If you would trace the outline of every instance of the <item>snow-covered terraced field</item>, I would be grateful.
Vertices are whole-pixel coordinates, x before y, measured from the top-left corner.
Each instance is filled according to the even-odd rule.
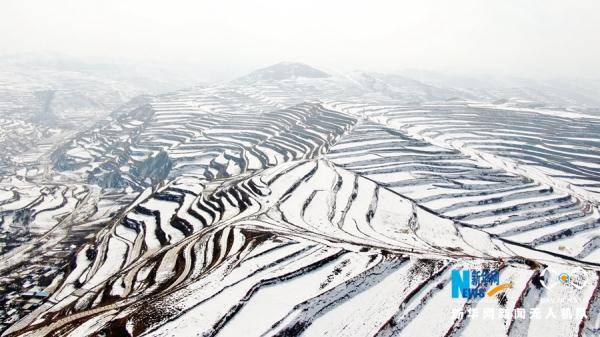
[[[29,182],[22,178],[12,178],[0,182],[0,275],[0,287],[3,291],[3,295],[0,299],[0,315],[6,316],[12,308],[23,308],[22,313],[27,313],[33,309],[21,300],[19,294],[44,290],[50,292],[55,288],[56,282],[64,277],[63,269],[66,262],[74,256],[73,251],[77,246],[94,235],[122,206],[131,202],[131,196],[100,189],[96,186],[47,184],[43,185]]]
[[[326,152],[328,146],[354,123],[355,119],[327,109],[317,104],[301,104],[280,110],[273,106],[264,107],[247,97],[248,103],[230,91],[204,89],[198,94],[187,96],[180,93],[162,97],[149,105],[138,108],[121,117],[76,138],[53,155],[56,168],[88,176],[88,181],[109,187],[130,186],[136,188],[147,187],[168,177],[187,176],[205,177],[209,179],[234,175],[274,165],[289,160],[305,158]]]
[[[14,157],[19,154],[35,146],[44,139],[50,137],[58,132],[58,130],[16,119],[5,119],[0,116],[0,148],[2,148],[0,155],[0,174],[13,173],[9,171],[12,168]]]
[[[437,215],[395,192],[324,160],[291,161],[238,181],[215,181],[205,185],[178,180],[133,205],[132,209],[92,244],[83,246],[77,255],[77,263],[48,302],[31,314],[43,320],[26,319],[12,328],[29,330],[32,336],[56,332],[77,334],[122,333],[157,335],[184,335],[198,333],[209,335],[235,335],[243,325],[254,335],[294,335],[302,332],[308,335],[414,335],[422,326],[432,310],[438,310],[435,330],[441,335],[468,331],[471,327],[468,316],[457,320],[442,312],[452,307],[493,306],[528,306],[544,309],[546,304],[539,299],[546,294],[531,282],[541,263],[555,266],[574,263],[558,256],[522,247]],[[503,278],[513,282],[513,288],[506,295],[479,301],[453,301],[449,296],[449,269],[473,267],[501,268]],[[578,296],[590,314],[597,306],[597,272],[582,262],[591,283],[568,296]],[[516,320],[500,322],[495,335],[516,334],[529,327]],[[583,323],[560,328],[564,333],[572,334],[586,327],[582,317],[573,317]],[[252,316],[256,309],[269,314],[257,323]],[[550,333],[555,327],[538,327]],[[356,320],[357,314],[369,319]]]
[[[600,216],[598,208],[598,123],[592,116],[494,108],[459,100],[439,102],[460,94],[392,76],[365,74],[339,78],[302,65],[286,63],[263,69],[235,81],[135,100],[52,149],[51,163],[27,168],[28,174],[4,178],[0,187],[0,218],[9,238],[26,238],[23,244],[3,247],[1,259],[26,271],[27,261],[56,244],[69,245],[67,263],[46,278],[45,297],[10,323],[4,336],[140,336],[468,336],[484,334],[492,336],[597,336],[600,332]],[[480,298],[452,298],[456,271],[496,270],[503,287]],[[574,284],[550,287],[545,284],[549,271],[570,271]],[[413,102],[434,97],[440,100],[432,103]],[[570,317],[555,317],[568,310]]]
[[[359,104],[346,106],[348,110],[361,114],[374,121],[402,131],[411,136],[431,141],[444,147],[463,149],[471,153],[478,154],[495,166],[501,166],[535,178],[551,182],[565,189],[569,189],[598,203],[600,199],[600,141],[596,135],[600,134],[600,117],[589,115],[573,118],[574,113],[528,109],[511,109],[499,107],[484,107],[474,104],[447,103],[443,104],[426,104],[417,108],[408,106],[381,106],[373,108]]]
[[[356,173],[411,199],[436,213],[460,222],[464,225],[480,229],[499,237],[582,259],[593,253],[598,248],[598,225],[600,217],[596,206],[588,201],[526,177],[493,168],[454,149],[443,148],[413,138],[392,128],[371,122],[361,122],[350,134],[343,137],[326,156],[335,164]]]

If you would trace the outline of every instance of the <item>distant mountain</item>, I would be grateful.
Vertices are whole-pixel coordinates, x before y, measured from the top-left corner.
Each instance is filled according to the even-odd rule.
[[[272,80],[276,81],[301,77],[308,78],[325,78],[330,77],[330,75],[322,71],[307,65],[301,63],[287,62],[281,62],[268,67],[259,69],[237,80],[244,83],[258,81]]]
[[[433,85],[424,83],[420,81],[407,77],[395,74],[374,73],[364,72],[356,72],[351,75],[352,79],[361,85],[363,89],[368,92],[381,94],[390,98],[410,102],[419,102],[435,100],[445,100],[458,97],[463,98],[473,98],[468,93],[452,88]]]
[[[595,109],[600,103],[600,79],[574,78],[550,79],[530,79],[518,77],[483,75],[466,75],[450,74],[431,71],[407,70],[398,74],[404,77],[413,79],[422,83],[440,88],[458,90],[464,93],[463,98],[492,102],[499,100],[508,100],[526,102],[527,107],[532,104],[536,106],[541,105],[563,107],[573,107],[589,109]]]
[[[113,61],[100,62],[86,61],[66,56],[49,54],[0,55],[0,116],[20,119],[37,123],[47,123],[77,126],[108,114],[134,97],[141,95],[158,94],[193,85],[198,83],[193,73],[186,74],[182,69],[176,68],[172,69],[159,66]]]

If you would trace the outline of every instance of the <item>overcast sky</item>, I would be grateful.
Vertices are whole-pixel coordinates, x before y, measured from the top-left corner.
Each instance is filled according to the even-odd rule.
[[[116,58],[174,63],[181,62],[194,63],[223,74],[244,72],[284,60],[305,62],[312,65],[349,70],[395,71],[405,69],[418,69],[465,73],[486,73],[507,75],[563,77],[600,77],[600,0],[561,1],[547,0],[528,1],[524,0],[380,1],[322,0],[215,1],[85,0],[2,0],[0,6],[0,54],[52,52],[87,58]]]

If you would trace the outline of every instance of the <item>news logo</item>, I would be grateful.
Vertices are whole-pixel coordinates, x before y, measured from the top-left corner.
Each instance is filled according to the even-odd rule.
[[[500,284],[500,275],[498,270],[482,269],[455,269],[451,271],[451,284],[452,298],[463,298],[474,299],[494,296],[495,294],[503,292],[512,287],[512,282],[507,282]]]

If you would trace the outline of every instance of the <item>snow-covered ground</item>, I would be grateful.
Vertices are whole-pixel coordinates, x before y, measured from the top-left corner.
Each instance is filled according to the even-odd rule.
[[[75,135],[58,132],[46,145],[19,154],[0,181],[0,219],[6,243],[0,256],[3,272],[15,274],[0,281],[27,284],[22,290],[13,291],[3,305],[17,307],[16,297],[37,288],[47,292],[47,299],[14,314],[6,334],[35,336],[56,335],[88,336],[93,334],[172,336],[188,335],[223,336],[447,336],[598,335],[599,328],[600,214],[598,208],[599,193],[600,123],[592,114],[565,107],[533,108],[529,97],[493,103],[498,97],[485,94],[485,101],[459,88],[443,88],[389,74],[329,74],[300,64],[282,63],[228,83],[186,89],[129,103]],[[501,288],[480,298],[452,298],[453,274],[470,270],[498,270]],[[34,123],[3,118],[6,127],[33,135],[41,131]],[[546,269],[567,273],[574,281],[547,288]],[[28,272],[48,276],[25,281],[17,276]],[[50,270],[42,269],[43,260],[63,262]],[[562,318],[560,309],[569,309],[570,317]],[[1,134],[0,142],[16,142]]]

